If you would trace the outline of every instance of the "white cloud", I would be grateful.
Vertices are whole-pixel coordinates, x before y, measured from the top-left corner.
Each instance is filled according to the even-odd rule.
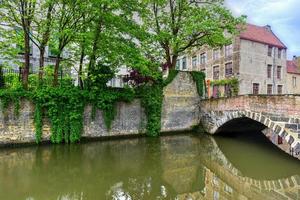
[[[264,25],[268,24],[272,26],[272,29],[277,36],[288,46],[289,54],[290,59],[294,55],[300,55],[300,14],[299,10],[300,6],[300,0],[225,0],[227,5],[232,11],[236,15],[248,15],[248,22],[259,25]]]

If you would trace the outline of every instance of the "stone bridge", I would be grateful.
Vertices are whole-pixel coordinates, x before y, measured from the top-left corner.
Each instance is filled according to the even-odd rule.
[[[261,125],[262,132],[277,146],[284,151],[299,159],[300,159],[300,96],[292,95],[270,96],[261,95],[257,96],[249,95],[244,96],[239,96],[230,98],[210,99],[200,101],[200,122],[207,133],[214,134],[227,127],[229,130],[249,128],[253,123],[257,128],[257,125]]]

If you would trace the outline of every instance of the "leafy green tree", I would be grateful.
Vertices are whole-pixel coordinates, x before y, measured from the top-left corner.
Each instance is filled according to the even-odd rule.
[[[138,45],[135,41],[139,41],[143,34],[141,27],[134,18],[134,14],[143,11],[143,6],[139,1],[133,0],[92,0],[92,14],[93,19],[89,28],[88,38],[87,42],[89,47],[86,51],[89,59],[88,67],[88,78],[87,83],[90,82],[94,75],[96,64],[98,62],[102,63],[102,65],[109,66],[114,69],[123,65],[130,67],[134,66],[135,67],[142,66],[144,61],[139,50]]]
[[[230,43],[231,39],[237,32],[237,27],[244,22],[245,16],[235,18],[229,10],[225,8],[223,0],[146,0],[143,2],[147,3],[147,11],[140,16],[145,28],[152,36],[145,42],[146,50],[158,60],[165,64],[170,68],[175,68],[176,62],[179,55],[194,48],[198,48],[204,45],[215,46],[221,46]]]
[[[30,35],[32,31],[32,22],[34,17],[36,5],[36,0],[5,0],[7,1],[2,1],[0,5],[0,9],[2,9],[2,11],[0,15],[5,24],[13,28],[21,28],[23,33],[23,37],[24,59],[25,60],[22,78],[22,83],[24,88],[27,89],[28,87],[28,81],[30,62],[30,43],[31,37]]]
[[[54,74],[53,85],[56,86],[58,85],[58,74],[60,66],[62,59],[63,53],[67,46],[74,42],[76,35],[80,28],[83,24],[82,22],[85,11],[86,2],[79,0],[58,0],[57,3],[57,11],[54,18],[53,32],[51,35],[51,41],[55,48],[56,60],[54,68]]]
[[[56,1],[54,0],[39,0],[36,7],[35,16],[33,19],[33,30],[31,34],[31,39],[33,43],[37,46],[40,52],[39,63],[39,82],[41,83],[42,79],[43,79],[45,60],[45,51],[51,36],[51,31],[53,27],[54,16],[55,14],[54,9],[55,11]]]

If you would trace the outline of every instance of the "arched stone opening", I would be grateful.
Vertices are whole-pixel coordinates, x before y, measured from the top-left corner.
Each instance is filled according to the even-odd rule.
[[[249,118],[247,117],[238,117],[240,118],[235,118],[230,120],[226,122],[222,125],[216,130],[215,134],[235,134],[245,132],[252,132],[250,131],[257,132],[262,131],[268,127],[266,126],[260,122],[257,121]]]
[[[280,128],[284,130],[284,128],[280,127],[274,128],[275,125],[272,125],[272,123],[266,123],[264,124],[260,121],[255,119],[257,117],[251,118],[245,116],[234,118],[230,119],[219,126],[215,132],[216,136],[235,137],[243,137],[243,139],[255,140],[255,142],[262,143],[266,144],[266,140],[270,142],[278,148],[287,153],[299,159],[299,154],[296,154],[294,149],[289,142],[284,138],[287,137],[283,134],[279,134],[280,131],[278,129]],[[263,118],[268,119],[263,116]]]

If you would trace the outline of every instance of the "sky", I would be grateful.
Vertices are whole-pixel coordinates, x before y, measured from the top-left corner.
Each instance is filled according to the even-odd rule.
[[[273,31],[288,48],[288,58],[291,59],[295,55],[300,56],[300,0],[225,0],[226,5],[229,7],[236,16],[243,15],[247,15],[247,22],[250,23],[263,26],[266,25],[270,25]]]

